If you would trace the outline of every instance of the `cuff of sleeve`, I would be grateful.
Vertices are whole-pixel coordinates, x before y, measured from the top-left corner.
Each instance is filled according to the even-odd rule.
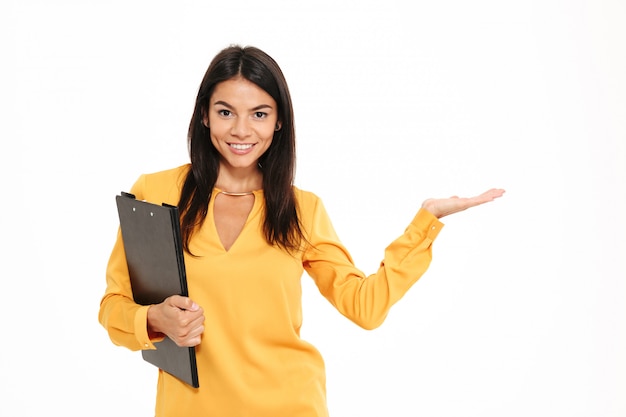
[[[423,208],[420,208],[411,223],[409,227],[413,227],[421,234],[431,241],[434,241],[443,227],[444,225],[439,219],[427,210]]]
[[[134,324],[135,328],[135,332],[137,339],[140,344],[142,350],[152,350],[156,349],[153,343],[149,336],[147,326],[147,313],[150,306],[141,306],[136,312]],[[154,340],[155,342],[160,340]]]

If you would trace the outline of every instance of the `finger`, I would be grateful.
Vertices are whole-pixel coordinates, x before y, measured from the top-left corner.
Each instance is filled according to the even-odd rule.
[[[196,329],[194,328],[202,327],[205,319],[203,314],[196,316],[195,315],[197,313],[191,313],[185,312],[184,316],[187,316],[180,322],[181,326],[191,331],[191,329]],[[194,316],[189,315],[193,314]]]
[[[492,197],[492,198],[496,198],[501,196],[503,195],[505,191],[504,189],[494,188],[493,188],[484,193]]]
[[[501,196],[504,192],[504,190],[500,189],[491,189],[473,198],[480,201],[490,201]]]
[[[501,197],[503,194],[503,190],[499,190],[495,189],[494,190],[490,190],[485,197],[486,201],[484,202],[487,202],[495,200],[497,198]]]
[[[183,336],[180,336],[173,339],[178,346],[191,347],[199,345],[201,342],[201,337],[204,331],[204,326],[200,326],[193,329],[189,332]]]
[[[196,311],[200,308],[194,301],[187,297],[176,295],[169,297],[170,302],[173,306],[177,307],[182,310],[192,311]]]
[[[189,332],[188,338],[195,338],[200,336],[203,334],[205,327],[202,325],[196,327]]]
[[[173,341],[180,347],[193,347],[199,345],[201,342],[201,336],[196,336],[192,338],[175,338],[177,339],[172,338]]]
[[[186,319],[181,319],[178,324],[175,328],[175,330],[171,332],[172,336],[178,340],[181,340],[196,336],[200,334],[204,331],[203,319],[190,321]]]

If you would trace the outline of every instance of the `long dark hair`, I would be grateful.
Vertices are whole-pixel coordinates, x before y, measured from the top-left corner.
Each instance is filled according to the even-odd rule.
[[[288,87],[282,71],[274,59],[256,47],[234,45],[221,50],[211,62],[200,85],[188,133],[188,148],[191,161],[191,168],[184,181],[178,206],[181,213],[181,227],[184,250],[191,254],[189,243],[193,234],[203,223],[207,215],[208,205],[218,174],[220,155],[210,140],[210,129],[205,126],[203,122],[208,110],[210,98],[217,84],[235,77],[240,76],[255,84],[269,94],[278,105],[278,120],[282,127],[275,132],[270,146],[259,160],[263,175],[263,187],[265,199],[265,209],[263,229],[266,241],[270,244],[279,246],[289,252],[299,249],[304,237],[299,222],[293,187],[295,168],[295,129],[292,103]]]

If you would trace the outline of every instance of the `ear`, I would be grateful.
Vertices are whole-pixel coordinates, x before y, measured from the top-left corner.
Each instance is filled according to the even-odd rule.
[[[200,110],[200,114],[202,118],[202,125],[208,129],[209,127],[209,112],[207,108],[203,107]]]
[[[282,123],[283,122],[277,121],[275,129],[275,131],[279,131],[282,127]]]

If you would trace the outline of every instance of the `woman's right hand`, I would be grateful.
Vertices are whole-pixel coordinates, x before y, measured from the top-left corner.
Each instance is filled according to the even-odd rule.
[[[178,346],[185,347],[193,347],[201,343],[201,336],[204,330],[204,310],[189,298],[177,295],[173,295],[164,300],[162,303],[150,306],[147,313],[148,331],[153,334],[158,333],[164,334],[174,341]]]

